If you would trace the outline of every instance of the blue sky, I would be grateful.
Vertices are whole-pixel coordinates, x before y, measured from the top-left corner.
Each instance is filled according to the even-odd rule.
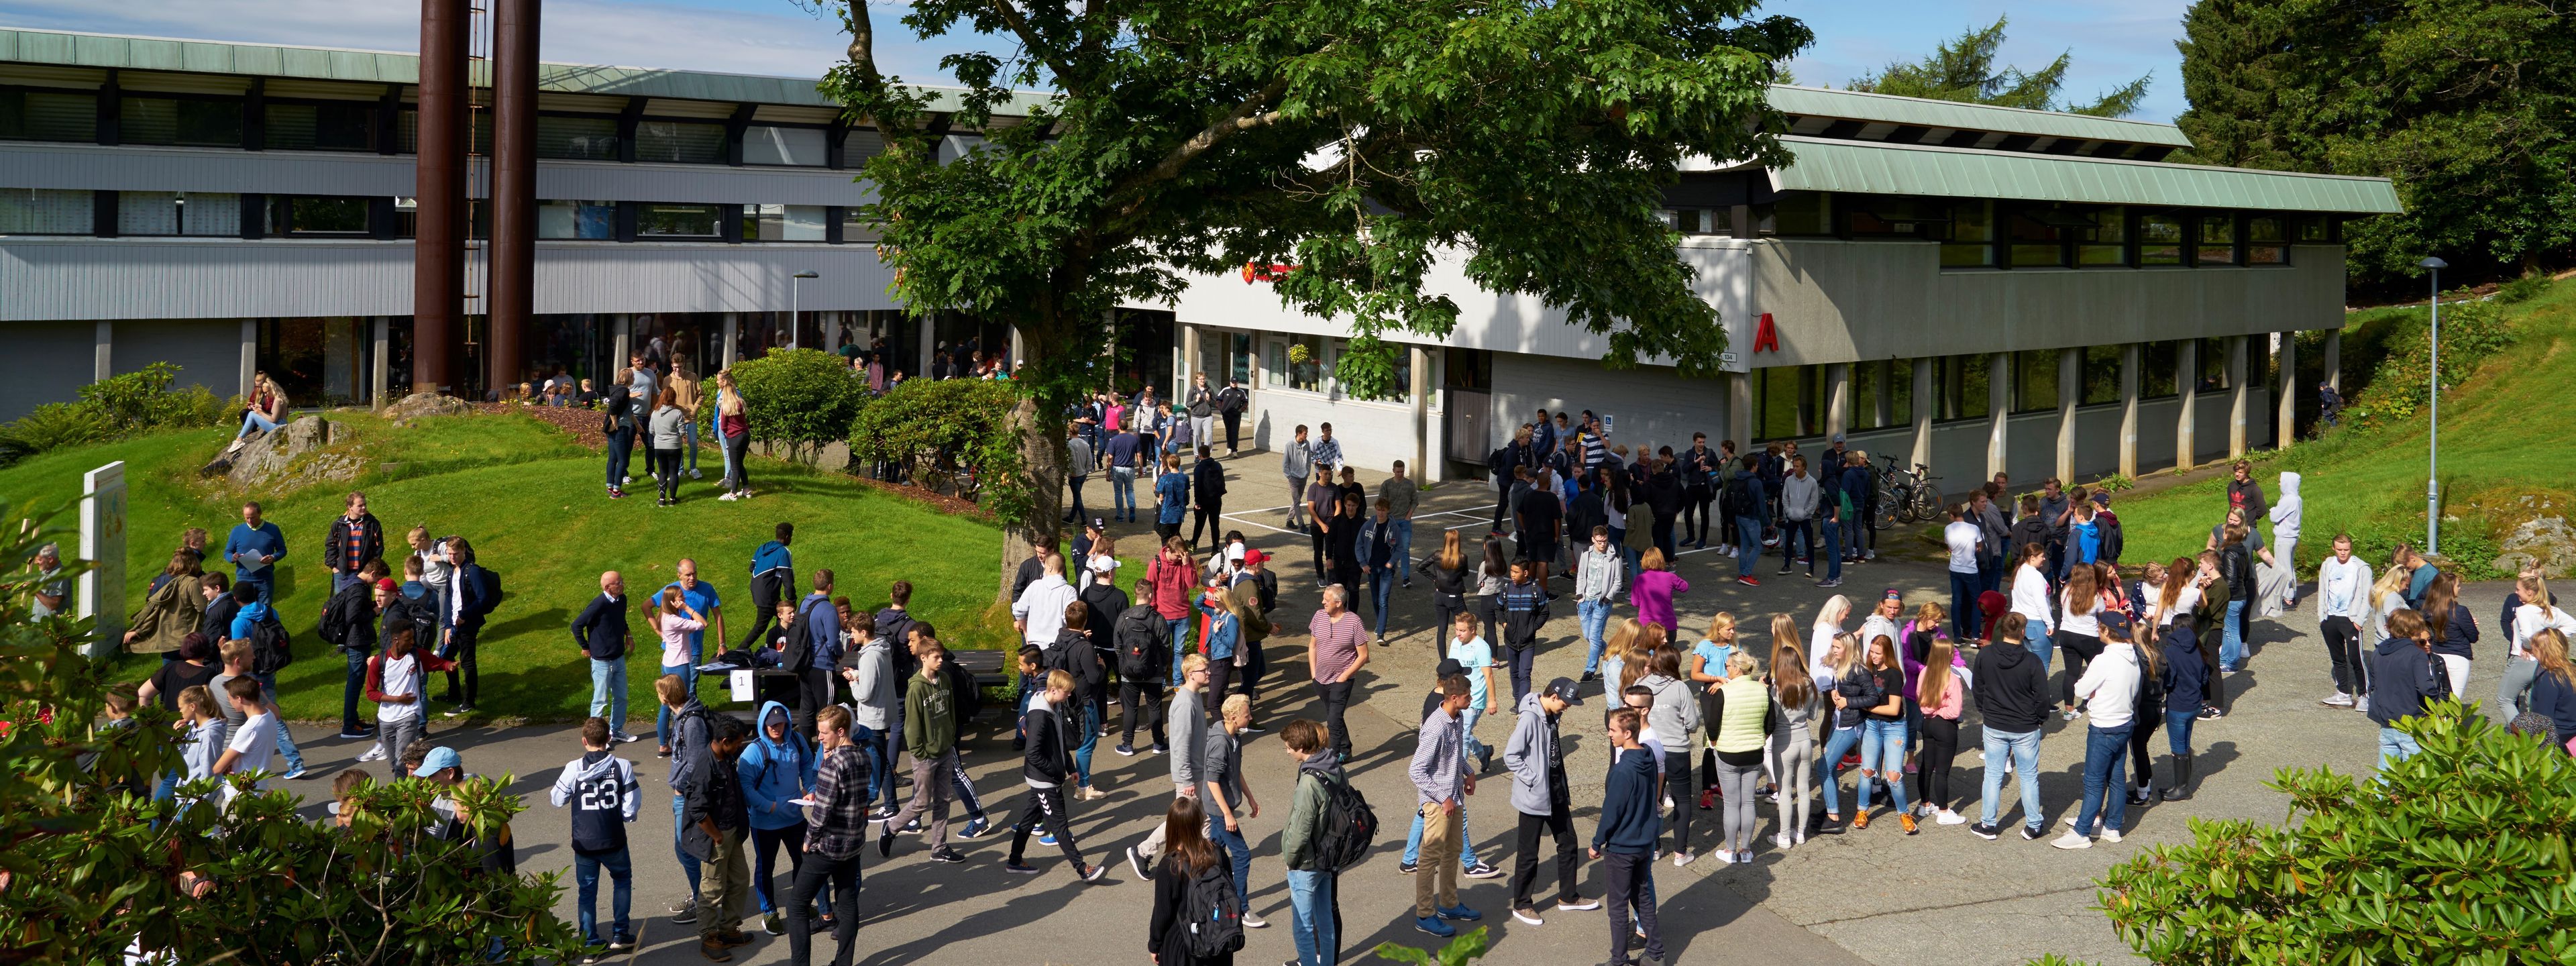
[[[1966,0],[1932,3],[1897,0],[1770,0],[1764,10],[1804,18],[1819,41],[1791,65],[1801,84],[1836,86],[1896,59],[1918,56],[1943,39],[2007,13],[2013,18],[2004,56],[2009,63],[2037,68],[2065,50],[2076,54],[2065,93],[2078,101],[2145,73],[2154,76],[2140,119],[2167,121],[2184,109],[2174,41],[2188,0],[2053,0],[2043,3]],[[545,0],[544,55],[548,60],[767,74],[814,75],[836,60],[842,43],[837,27],[787,0]],[[197,0],[118,5],[93,0],[0,0],[0,26],[409,51],[417,45],[417,3],[404,0]],[[908,79],[934,80],[939,57],[964,45],[930,46],[908,41],[894,21],[904,7],[882,0],[875,4],[881,58]]]

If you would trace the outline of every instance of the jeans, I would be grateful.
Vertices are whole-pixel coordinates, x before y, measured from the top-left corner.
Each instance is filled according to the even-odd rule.
[[[675,829],[673,841],[673,851],[687,879],[693,903],[699,899],[701,880],[701,861],[680,847],[678,828],[684,809],[684,798],[676,792],[672,797],[672,808]]]
[[[2408,758],[2420,752],[2420,746],[2414,738],[2392,727],[2382,726],[2379,735],[2380,756],[2378,768],[2383,771],[2391,764]]]
[[[2104,829],[2118,831],[2124,829],[2126,808],[2125,779],[2126,748],[2134,722],[2114,728],[2091,726],[2087,730],[2083,796],[2075,831],[2089,835],[2098,814]]]
[[[1734,518],[1737,534],[1737,566],[1739,577],[1748,577],[1752,574],[1760,549],[1761,524],[1757,518],[1749,516],[1739,516]]]
[[[1846,552],[1855,559],[1860,558],[1866,531],[1864,520],[1857,509],[1852,514],[1846,515],[1842,522],[1842,544]]]
[[[672,725],[673,716],[668,706],[661,706],[657,717],[656,732],[657,744],[666,747],[670,746],[675,736]],[[660,675],[678,675],[691,694],[695,692],[697,674],[693,665],[665,665],[660,668]]]
[[[1087,474],[1069,476],[1067,482],[1070,493],[1070,507],[1065,518],[1067,522],[1083,522],[1088,517],[1082,495],[1082,487],[1088,480]]]
[[[1178,688],[1183,682],[1182,662],[1192,643],[1191,639],[1194,621],[1190,616],[1166,621],[1168,635],[1173,649],[1170,662],[1171,676],[1168,686]]]
[[[2003,760],[2008,753],[2020,784],[2023,817],[2028,828],[2039,829],[2044,819],[2040,806],[2037,761],[2041,733],[2039,729],[2020,733],[2000,731],[1989,726],[1984,729],[1983,748],[1986,759],[1981,790],[1980,824],[1993,825],[1999,817],[1999,800],[2003,777]]]
[[[727,470],[730,483],[727,489],[733,492],[747,492],[749,488],[747,464],[748,433],[738,436],[724,437],[721,442],[727,461]]]
[[[1289,507],[1288,525],[1295,528],[1305,516],[1304,498],[1306,493],[1308,476],[1284,475],[1288,485],[1288,491],[1292,501]]]
[[[1238,815],[1238,830],[1225,829],[1222,815],[1211,809],[1209,813],[1209,839],[1229,857],[1238,896],[1249,896],[1251,892],[1249,881],[1252,854],[1250,845],[1240,828],[1240,820],[1248,816]]]
[[[279,424],[268,419],[263,415],[255,411],[246,411],[241,430],[237,434],[237,438],[245,437],[255,429],[262,431],[274,431],[279,428]]]
[[[606,717],[613,733],[622,733],[626,718],[628,691],[625,661],[622,657],[614,660],[591,659],[593,692],[590,708],[592,716]]]
[[[1353,747],[1345,722],[1345,715],[1351,700],[1354,682],[1347,680],[1337,683],[1316,682],[1315,686],[1323,706],[1330,747],[1344,760],[1348,760]]]
[[[2001,555],[1980,555],[1978,559],[1979,577],[1979,597],[1984,592],[2000,590],[2003,570]]]
[[[1660,962],[1664,961],[1666,951],[1662,943],[1653,890],[1653,863],[1651,855],[1624,853],[1604,850],[1608,893],[1604,898],[1608,907],[1612,948],[1610,963],[1630,962],[1626,956],[1632,940],[1630,909],[1634,907],[1637,925],[1645,932],[1645,957]]]
[[[1475,729],[1484,714],[1483,708],[1472,705],[1460,712],[1462,761],[1472,762],[1490,748],[1475,736]]]
[[[1339,914],[1336,898],[1336,875],[1332,873],[1290,869],[1286,874],[1291,904],[1291,930],[1297,954],[1296,966],[1336,966],[1340,962],[1339,931]]]
[[[683,436],[686,442],[686,448],[688,468],[692,473],[698,470],[699,443],[698,424],[694,419],[683,423]]]
[[[1587,675],[1597,674],[1601,657],[1606,645],[1605,635],[1607,622],[1611,614],[1612,604],[1608,599],[1596,600],[1578,600],[1577,605],[1582,635],[1588,645],[1588,654],[1583,673]]]
[[[304,759],[292,736],[291,730],[281,716],[277,721],[277,744],[279,754],[284,757],[288,773],[303,770],[305,766]],[[265,700],[274,708],[278,700],[274,674],[253,676],[262,683]]]
[[[2045,691],[2045,680],[2051,670],[2054,648],[2048,628],[2043,624],[2034,620],[2026,624],[2024,646],[2039,660],[2043,679],[2043,695]]]
[[[1080,741],[1073,750],[1076,778],[1080,787],[1090,788],[1093,756],[1096,750],[1100,735],[1100,720],[1095,709],[1087,703],[1082,708],[1080,723],[1082,729]]]
[[[1782,555],[1781,573],[1789,573],[1802,549],[1812,557],[1814,537],[1811,521],[1782,519],[1778,524],[1780,532],[1779,548]]]
[[[817,894],[828,895],[834,910],[833,931],[836,947],[831,963],[835,966],[847,966],[852,962],[858,925],[859,857],[855,855],[844,859],[831,859],[819,854],[811,854],[794,876],[789,907],[787,929],[792,962],[811,963],[811,932],[806,915]]]
[[[1816,761],[1819,783],[1823,787],[1827,816],[1838,817],[1841,813],[1839,788],[1836,770],[1845,754],[1859,745],[1864,732],[1858,727],[1832,729],[1826,743],[1824,752]],[[1866,796],[1868,779],[1862,779],[1860,795]]]
[[[1413,534],[1413,521],[1409,518],[1395,518],[1390,521],[1392,526],[1393,538],[1392,552],[1398,561],[1398,575],[1403,580],[1409,581],[1411,564],[1410,552]],[[1382,622],[1379,633],[1383,633]]]
[[[714,441],[723,463],[723,472],[720,478],[725,484],[724,488],[729,491],[733,488],[731,484],[735,474],[735,457],[734,450],[720,433],[716,433]]]
[[[665,501],[676,500],[681,470],[682,454],[680,449],[655,447],[648,452],[648,467],[657,485],[657,497]]]
[[[343,732],[355,733],[363,727],[358,708],[366,667],[372,654],[365,651],[348,650],[343,652],[346,656],[347,674],[344,690],[343,715]]]
[[[1386,570],[1372,567],[1367,576],[1373,611],[1375,634],[1380,638],[1384,638],[1388,597],[1396,579],[1394,574]]]
[[[2222,669],[2234,669],[2239,667],[2242,659],[2244,642],[2241,623],[2248,601],[2232,600],[2228,604],[2223,626],[2219,658]]]
[[[1963,643],[1977,638],[1981,630],[1982,614],[1977,607],[1980,575],[1976,573],[1962,573],[1954,571],[1949,573],[1951,590],[1951,611],[1954,640]]]
[[[1128,467],[1112,467],[1110,473],[1113,502],[1113,517],[1120,520],[1133,521],[1137,507],[1135,493],[1136,470]]]
[[[851,727],[850,736],[869,764],[868,786],[865,801],[873,804],[883,795],[891,806],[893,778],[890,773],[887,734],[854,722]]]
[[[1841,547],[1843,526],[1839,522],[1829,520],[1822,523],[1823,551],[1817,555],[1825,558],[1827,562],[1826,580],[1840,580],[1842,565]],[[1812,557],[1809,564],[1809,574],[1813,574],[1814,562]]]
[[[272,603],[273,580],[263,570],[262,575],[247,575],[237,571],[235,583],[249,583],[257,589],[257,601],[264,603]]]
[[[1902,813],[1908,806],[1903,771],[1906,738],[1908,731],[1905,720],[1883,721],[1872,718],[1863,721],[1861,748],[1863,779],[1858,786],[1856,812],[1866,813],[1872,791],[1873,778],[1887,781],[1893,806]]]
[[[2194,709],[2171,710],[2165,711],[2165,728],[2169,741],[2169,751],[2178,757],[2191,754],[2191,737],[2198,710]]]
[[[1536,644],[1526,647],[1505,647],[1503,657],[1513,689],[1513,707],[1518,708],[1521,699],[1533,689],[1534,660],[1538,649]]]
[[[615,490],[623,485],[632,453],[635,431],[629,428],[621,428],[607,434],[608,451],[605,469],[605,482],[608,489]]]
[[[594,853],[574,851],[574,868],[577,887],[577,921],[585,945],[603,945],[606,939],[597,932],[596,898],[601,869],[607,869],[612,885],[613,936],[620,939],[633,939],[630,918],[632,891],[632,873],[630,853],[622,847],[612,852]]]

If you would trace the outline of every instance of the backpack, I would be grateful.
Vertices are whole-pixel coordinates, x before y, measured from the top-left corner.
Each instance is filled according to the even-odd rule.
[[[1323,785],[1326,796],[1322,817],[1313,846],[1315,863],[1320,871],[1337,873],[1356,865],[1372,846],[1379,827],[1378,819],[1363,795],[1345,779],[1337,781],[1318,771],[1309,770]]]
[[[477,596],[472,607],[464,610],[465,614],[476,617],[488,616],[497,606],[502,594],[502,582],[496,570],[477,564],[475,568]]]
[[[2115,563],[2120,559],[2124,543],[2122,527],[2116,516],[2105,513],[2097,515],[2097,520],[2101,521],[2097,544],[2097,561]]]
[[[1157,660],[1161,655],[1162,645],[1156,641],[1156,625],[1161,619],[1149,606],[1135,606],[1118,616],[1113,634],[1118,675],[1125,681],[1145,681],[1153,678]]]
[[[1230,956],[1244,947],[1242,920],[1243,903],[1227,866],[1212,863],[1210,868],[1201,871],[1187,886],[1181,909],[1187,931],[1186,949],[1192,961],[1203,961]]]
[[[818,601],[808,604],[798,612],[796,625],[781,653],[781,669],[801,672],[812,668],[821,649],[813,638],[815,625],[811,614],[815,607],[827,605],[829,601]]]
[[[1749,491],[1744,474],[1739,473],[1727,476],[1721,491],[1721,516],[1729,518],[1753,516],[1748,505],[1751,501]]]
[[[291,636],[285,627],[272,617],[254,622],[250,639],[253,651],[251,669],[254,675],[263,676],[273,675],[292,663]]]

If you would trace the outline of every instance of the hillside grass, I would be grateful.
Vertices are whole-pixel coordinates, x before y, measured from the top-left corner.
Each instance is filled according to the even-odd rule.
[[[882,605],[891,580],[913,581],[912,611],[939,626],[951,646],[1001,646],[1011,635],[991,604],[1001,532],[987,522],[945,514],[842,475],[755,457],[755,499],[734,503],[715,500],[722,457],[711,447],[701,453],[702,481],[684,481],[681,506],[657,508],[643,479],[620,501],[604,496],[602,455],[527,416],[430,417],[401,428],[369,413],[331,412],[342,446],[357,447],[369,468],[353,483],[313,485],[292,493],[245,493],[195,475],[226,441],[225,432],[200,430],[144,437],[44,455],[0,470],[0,495],[45,509],[76,504],[82,473],[115,460],[126,460],[129,491],[128,608],[138,608],[187,526],[205,526],[217,556],[245,498],[260,500],[290,548],[277,568],[277,604],[297,642],[297,661],[280,675],[281,700],[291,720],[338,720],[345,664],[314,631],[331,583],[320,549],[349,489],[363,490],[386,531],[389,561],[399,576],[403,535],[415,523],[472,540],[480,562],[501,573],[505,594],[479,644],[482,717],[558,721],[587,715],[590,669],[568,632],[571,619],[597,592],[601,571],[621,570],[637,606],[629,627],[638,639],[629,661],[630,717],[650,719],[660,643],[646,636],[639,602],[670,581],[678,558],[693,557],[727,603],[726,624],[736,641],[749,630],[748,558],[782,520],[795,523],[800,580],[822,567],[836,571],[837,591],[862,608]],[[158,666],[158,657],[126,656],[119,674],[139,681]],[[55,521],[73,527],[77,518],[67,512]]]
[[[2576,484],[2576,445],[2568,435],[2576,420],[2576,281],[2554,283],[2537,297],[2502,309],[2516,332],[2515,343],[2451,386],[2441,400],[2439,471],[2444,493],[2443,555],[2471,579],[2508,578],[2491,567],[2504,532],[2538,512],[2564,514]],[[2255,454],[2256,477],[2276,502],[2280,471],[2301,473],[2304,517],[2298,555],[2305,574],[2331,553],[2331,536],[2346,531],[2355,537],[2356,553],[2378,565],[2399,541],[2420,546],[2424,536],[2428,440],[2426,415],[2365,430],[2348,424],[2283,450]],[[2224,477],[2115,502],[2126,536],[2128,561],[2164,560],[2202,550],[2209,528],[2225,516]],[[2347,327],[2426,326],[2426,308],[2418,306],[2356,312]]]

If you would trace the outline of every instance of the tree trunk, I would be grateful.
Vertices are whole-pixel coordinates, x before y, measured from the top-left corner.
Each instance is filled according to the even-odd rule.
[[[1009,604],[1012,581],[1023,561],[1047,550],[1062,550],[1065,475],[1068,455],[1061,424],[1048,410],[1044,403],[1033,394],[1020,399],[1010,412],[1010,422],[1019,437],[1023,469],[1030,481],[1028,516],[1019,522],[1006,522],[997,594],[1003,604]],[[1024,344],[1035,346],[1038,341],[1024,332]],[[1043,359],[1033,348],[1031,355]]]

